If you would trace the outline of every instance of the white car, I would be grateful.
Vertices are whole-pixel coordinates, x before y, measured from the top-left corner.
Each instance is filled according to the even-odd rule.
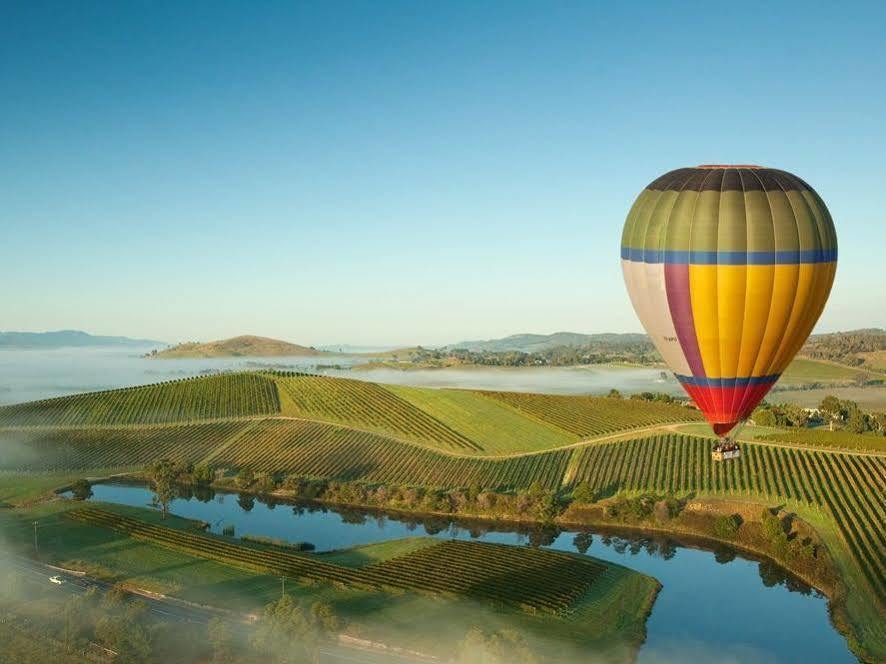
[[[49,578],[49,579],[51,583],[60,585],[65,583],[65,580],[60,577],[61,576],[55,575]]]

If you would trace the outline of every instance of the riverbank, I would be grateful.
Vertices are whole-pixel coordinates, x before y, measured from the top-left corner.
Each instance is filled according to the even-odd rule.
[[[617,535],[628,533],[671,538],[682,545],[716,551],[724,548],[774,567],[772,573],[807,585],[827,598],[832,624],[847,640],[853,652],[865,661],[877,661],[859,641],[855,625],[846,607],[846,590],[828,547],[805,517],[797,511],[754,500],[733,500],[713,497],[685,498],[678,514],[664,518],[661,511],[655,516],[653,504],[647,514],[635,520],[607,513],[613,503],[643,499],[647,494],[634,492],[588,504],[574,503],[550,520],[502,513],[485,514],[474,511],[447,511],[374,505],[370,503],[313,498],[306,502],[331,508],[355,510],[371,514],[457,522],[460,526],[470,529],[512,527],[526,532],[533,543],[548,545],[560,530],[604,529]],[[214,489],[276,501],[304,503],[294,492],[278,491],[268,494],[238,489],[228,481],[215,483]],[[784,537],[774,542],[764,535],[763,512],[768,512],[779,525]],[[735,519],[737,528],[727,536],[717,535],[718,523],[721,527],[725,519]]]

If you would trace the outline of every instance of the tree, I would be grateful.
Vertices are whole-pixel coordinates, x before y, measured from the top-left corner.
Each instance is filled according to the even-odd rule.
[[[776,555],[781,556],[786,555],[789,546],[786,532],[782,520],[768,509],[764,509],[762,513],[761,524],[762,532],[764,537]]]
[[[101,604],[104,612],[95,625],[95,636],[104,647],[116,651],[120,662],[147,662],[151,660],[152,650],[151,638],[141,619],[147,612],[147,605],[140,601],[121,601],[112,596],[107,596]]]
[[[593,536],[591,532],[582,531],[578,533],[574,536],[573,543],[579,553],[586,554],[593,542]]]
[[[93,495],[90,482],[85,479],[79,479],[74,481],[71,488],[74,499],[79,500],[85,500],[89,498]]]
[[[247,466],[241,468],[237,477],[236,482],[239,488],[244,489],[249,488],[253,483],[255,479],[254,474],[251,468]]]
[[[819,406],[820,411],[833,421],[834,420],[843,420],[845,413],[842,402],[836,397],[832,395],[827,395],[822,401]]]
[[[161,506],[163,518],[167,517],[169,504],[176,494],[176,487],[186,469],[182,463],[165,457],[154,462],[148,467],[147,472],[153,486],[156,502]]]
[[[277,488],[277,484],[273,476],[265,473],[260,475],[255,482],[254,490],[265,494],[274,492]]]
[[[524,639],[518,632],[508,629],[503,629],[487,634],[475,627],[469,630],[464,639],[458,648],[455,661],[461,664],[534,664],[537,660]]]
[[[214,478],[214,472],[210,465],[202,464],[194,467],[193,478],[198,485],[207,485],[211,484]]]
[[[740,524],[739,518],[735,515],[724,515],[716,518],[714,522],[714,532],[717,537],[724,539],[731,540],[735,538],[739,532]]]
[[[607,396],[610,398],[619,399],[623,398],[619,390],[613,388],[609,392]]]
[[[582,482],[575,487],[572,496],[574,501],[580,503],[593,503],[596,495],[594,490],[588,482]]]
[[[278,600],[267,605],[252,638],[252,645],[262,653],[271,657],[276,662],[303,662],[307,660],[317,661],[320,636],[316,627],[317,620],[312,613],[308,613],[287,594]]]
[[[233,637],[229,625],[222,619],[218,617],[214,617],[209,622],[207,626],[207,638],[212,650],[212,660],[213,664],[222,664],[230,660],[233,646]]]
[[[311,621],[315,630],[320,636],[327,637],[335,635],[341,630],[341,621],[331,604],[324,602],[316,602],[311,607],[310,611]]]
[[[860,410],[857,404],[848,401],[849,405],[847,409],[847,414],[845,427],[849,431],[856,433],[864,433],[871,430],[871,424],[869,416]]]
[[[769,408],[757,408],[753,413],[751,418],[756,425],[761,426],[776,426],[777,422],[775,414]]]

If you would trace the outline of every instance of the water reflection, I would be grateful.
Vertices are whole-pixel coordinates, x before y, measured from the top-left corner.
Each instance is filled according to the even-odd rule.
[[[210,532],[261,536],[314,544],[319,552],[403,537],[425,535],[443,538],[468,539],[575,551],[625,566],[657,578],[663,585],[647,624],[647,641],[640,653],[639,663],[714,661],[736,663],[820,661],[855,662],[842,637],[830,625],[825,598],[775,564],[752,559],[728,547],[704,545],[680,538],[599,528],[565,529],[396,513],[354,508],[335,508],[313,503],[282,502],[274,498],[246,496],[208,490],[184,489],[170,505],[171,513],[209,523]],[[93,486],[93,499],[139,506],[150,505],[152,492],[140,485],[98,484]],[[720,653],[711,659],[698,659],[702,653]],[[724,630],[724,618],[729,617],[729,630]]]

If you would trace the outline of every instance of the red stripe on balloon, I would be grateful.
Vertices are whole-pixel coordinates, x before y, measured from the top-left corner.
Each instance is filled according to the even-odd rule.
[[[717,435],[724,436],[740,422],[748,418],[755,408],[772,387],[772,383],[764,383],[735,387],[724,387],[698,386],[683,384],[684,388],[702,412]]]

